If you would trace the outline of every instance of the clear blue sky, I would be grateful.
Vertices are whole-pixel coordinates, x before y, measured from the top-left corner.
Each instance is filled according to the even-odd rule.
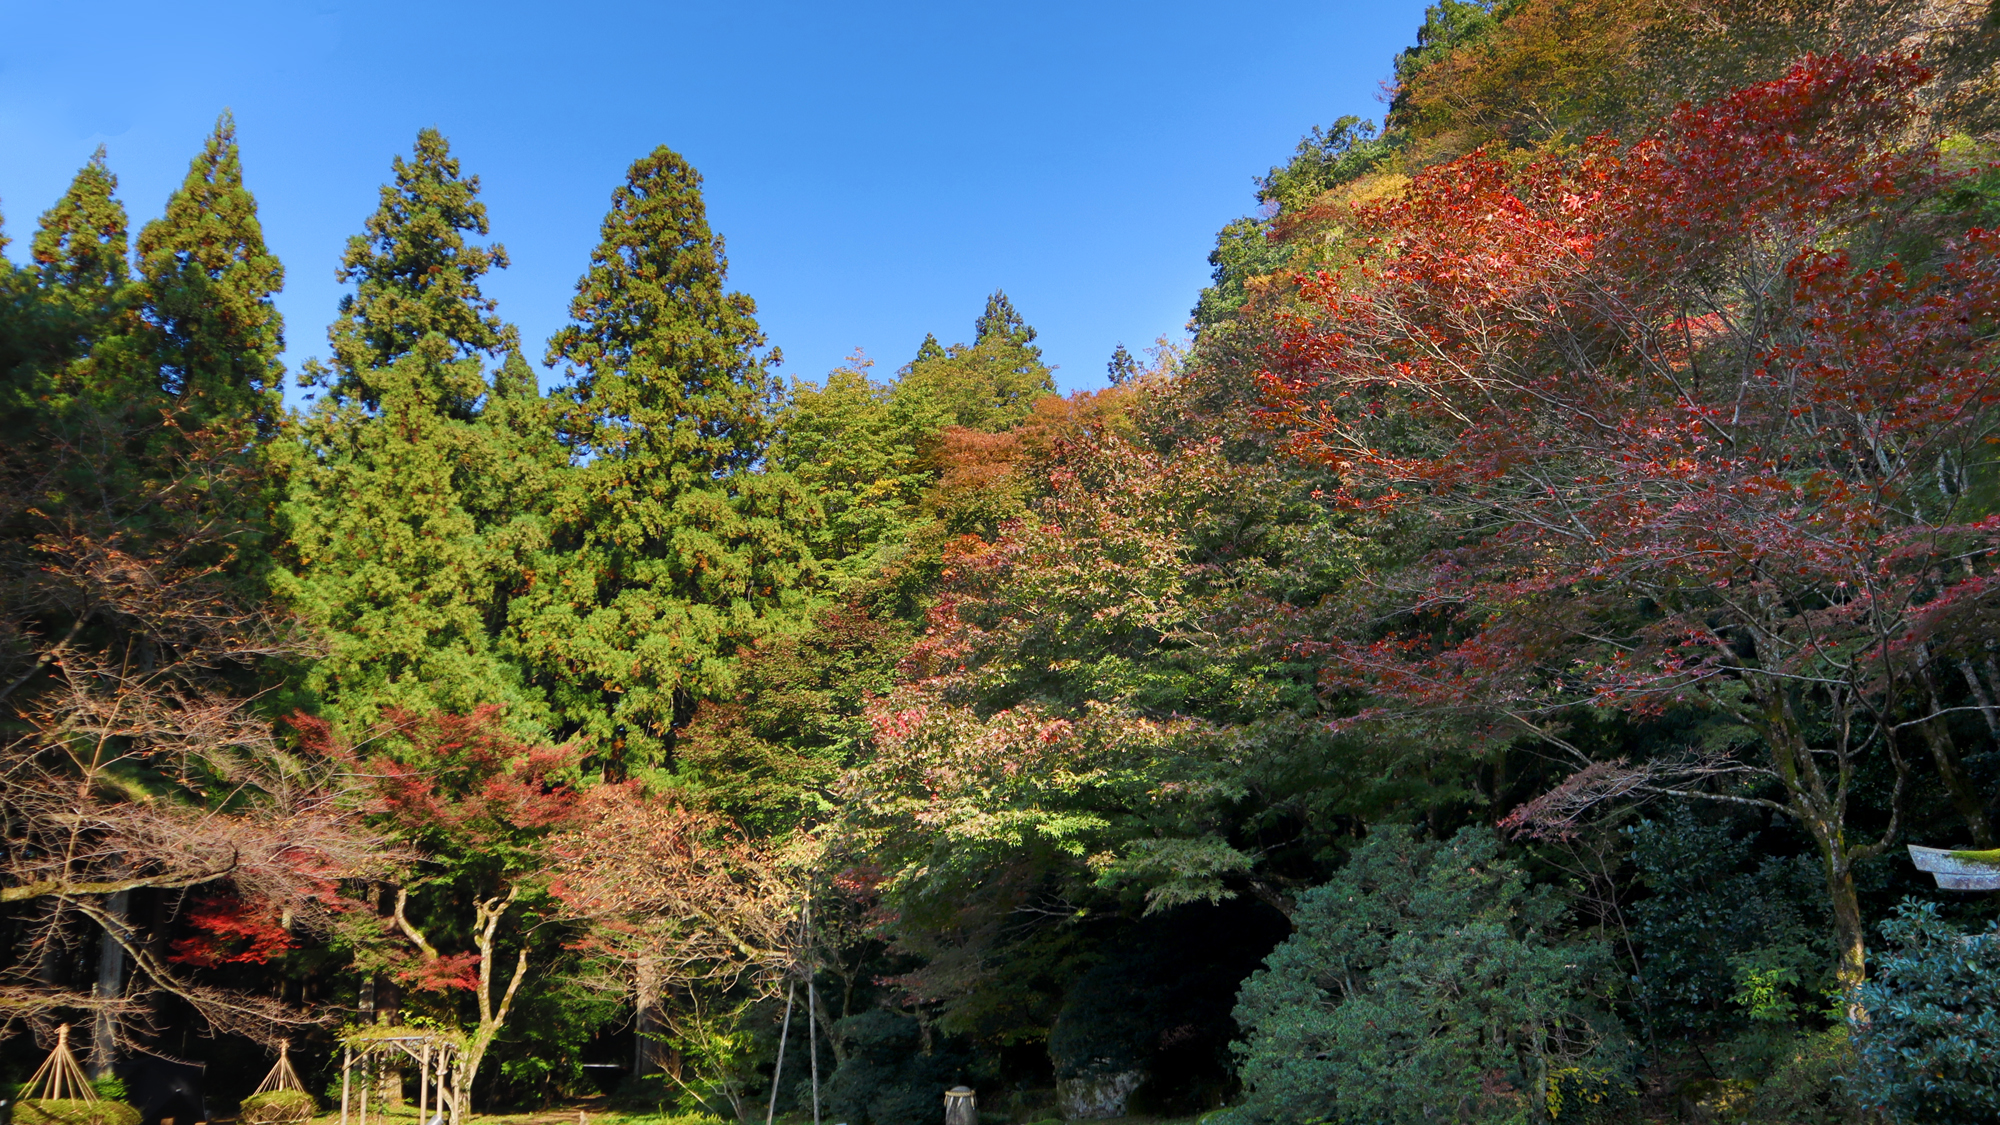
[[[1250,178],[1287,157],[1301,134],[1344,113],[1380,116],[1380,82],[1421,19],[1422,0],[1234,3],[1120,2],[904,3],[370,3],[329,0],[103,3],[0,0],[0,197],[18,260],[35,219],[101,142],[136,224],[156,215],[220,110],[232,107],[269,241],[288,269],[282,298],[291,365],[325,351],[324,332],[340,293],[332,273],[345,240],[373,208],[392,154],[407,151],[419,127],[437,125],[482,184],[494,229],[514,263],[488,286],[539,362],[542,343],[560,324],[614,186],[631,160],[663,142],[686,154],[704,174],[712,224],[728,239],[732,285],[752,295],[789,374],[815,379],[860,345],[888,372],[908,359],[928,330],[947,343],[965,339],[988,291],[1001,286],[1034,326],[1065,390],[1100,386],[1111,348],[1180,332],[1205,276],[1215,230],[1255,206]]]

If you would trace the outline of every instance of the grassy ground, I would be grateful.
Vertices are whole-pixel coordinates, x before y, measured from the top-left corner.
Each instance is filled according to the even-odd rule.
[[[595,1098],[570,1102],[542,1111],[475,1115],[470,1119],[480,1125],[727,1125],[719,1119],[696,1114],[669,1115],[612,1109],[606,1099]],[[1199,1117],[1165,1118],[1132,1116],[1109,1119],[1091,1125],[1198,1125]],[[414,1103],[385,1116],[372,1106],[369,1116],[371,1125],[379,1121],[386,1125],[419,1125]],[[810,1118],[782,1114],[774,1125],[810,1125]],[[334,1112],[315,1118],[310,1125],[341,1125],[337,1107]],[[350,1114],[349,1125],[358,1125],[358,1115]],[[826,1118],[824,1125],[844,1125]]]

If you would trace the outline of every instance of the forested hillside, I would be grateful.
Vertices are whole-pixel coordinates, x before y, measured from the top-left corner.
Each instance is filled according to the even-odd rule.
[[[0,1079],[25,1080],[67,1022],[95,1078],[145,1055],[204,1059],[216,1109],[248,1095],[284,1040],[312,1092],[338,1100],[341,1037],[401,1026],[454,1037],[475,1108],[552,1106],[605,1089],[630,1113],[921,1125],[962,1082],[987,1123],[1201,1115],[1218,1125],[1330,1122],[1991,1121],[2000,1111],[2000,903],[1917,870],[1905,845],[1961,849],[1961,867],[2000,872],[2000,131],[2000,22],[1962,0],[1441,0],[1385,70],[1385,117],[1332,119],[1261,176],[1216,244],[1188,337],[1110,356],[1107,389],[1059,396],[1028,318],[1002,291],[897,356],[788,382],[705,214],[700,173],[666,146],[639,156],[617,185],[561,332],[537,345],[482,288],[509,259],[447,137],[420,131],[346,249],[321,359],[285,371],[281,284],[226,114],[159,216],[134,226],[102,150],[0,264],[0,1018]]]

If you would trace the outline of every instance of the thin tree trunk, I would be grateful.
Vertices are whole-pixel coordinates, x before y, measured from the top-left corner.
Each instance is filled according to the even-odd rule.
[[[1921,730],[1953,806],[1964,821],[1975,848],[1986,849],[1994,847],[1993,837],[1983,804],[1969,789],[1960,770],[1955,744],[1941,716],[1922,724]]]
[[[124,945],[109,934],[103,934],[100,940],[94,995],[101,1000],[113,1000],[123,995],[125,955]],[[102,1078],[111,1074],[117,1057],[118,1022],[115,1013],[101,1007],[93,1018],[91,1062],[91,1078]],[[120,891],[107,896],[103,909],[106,915],[117,924],[124,924],[130,904],[130,891]]]
[[[1924,652],[1920,647],[1918,669],[1934,716],[1921,725],[1920,729],[1953,805],[1965,822],[1974,846],[1983,849],[1994,847],[1993,837],[1982,801],[1971,793],[1959,768],[1959,756],[1944,715],[1945,707]],[[1977,691],[1977,676],[1970,676],[1970,682]],[[1977,696],[1984,703],[1982,690]],[[1990,715],[1991,709],[1982,707]]]

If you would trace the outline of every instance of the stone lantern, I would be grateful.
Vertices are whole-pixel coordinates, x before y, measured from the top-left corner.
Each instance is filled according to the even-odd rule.
[[[978,1125],[976,1094],[972,1088],[961,1085],[947,1090],[944,1095],[945,1125]]]
[[[1975,891],[2000,891],[2000,852],[1959,849],[1938,849],[1908,845],[1908,851],[1915,866],[1920,870],[1932,874],[1941,889]]]

